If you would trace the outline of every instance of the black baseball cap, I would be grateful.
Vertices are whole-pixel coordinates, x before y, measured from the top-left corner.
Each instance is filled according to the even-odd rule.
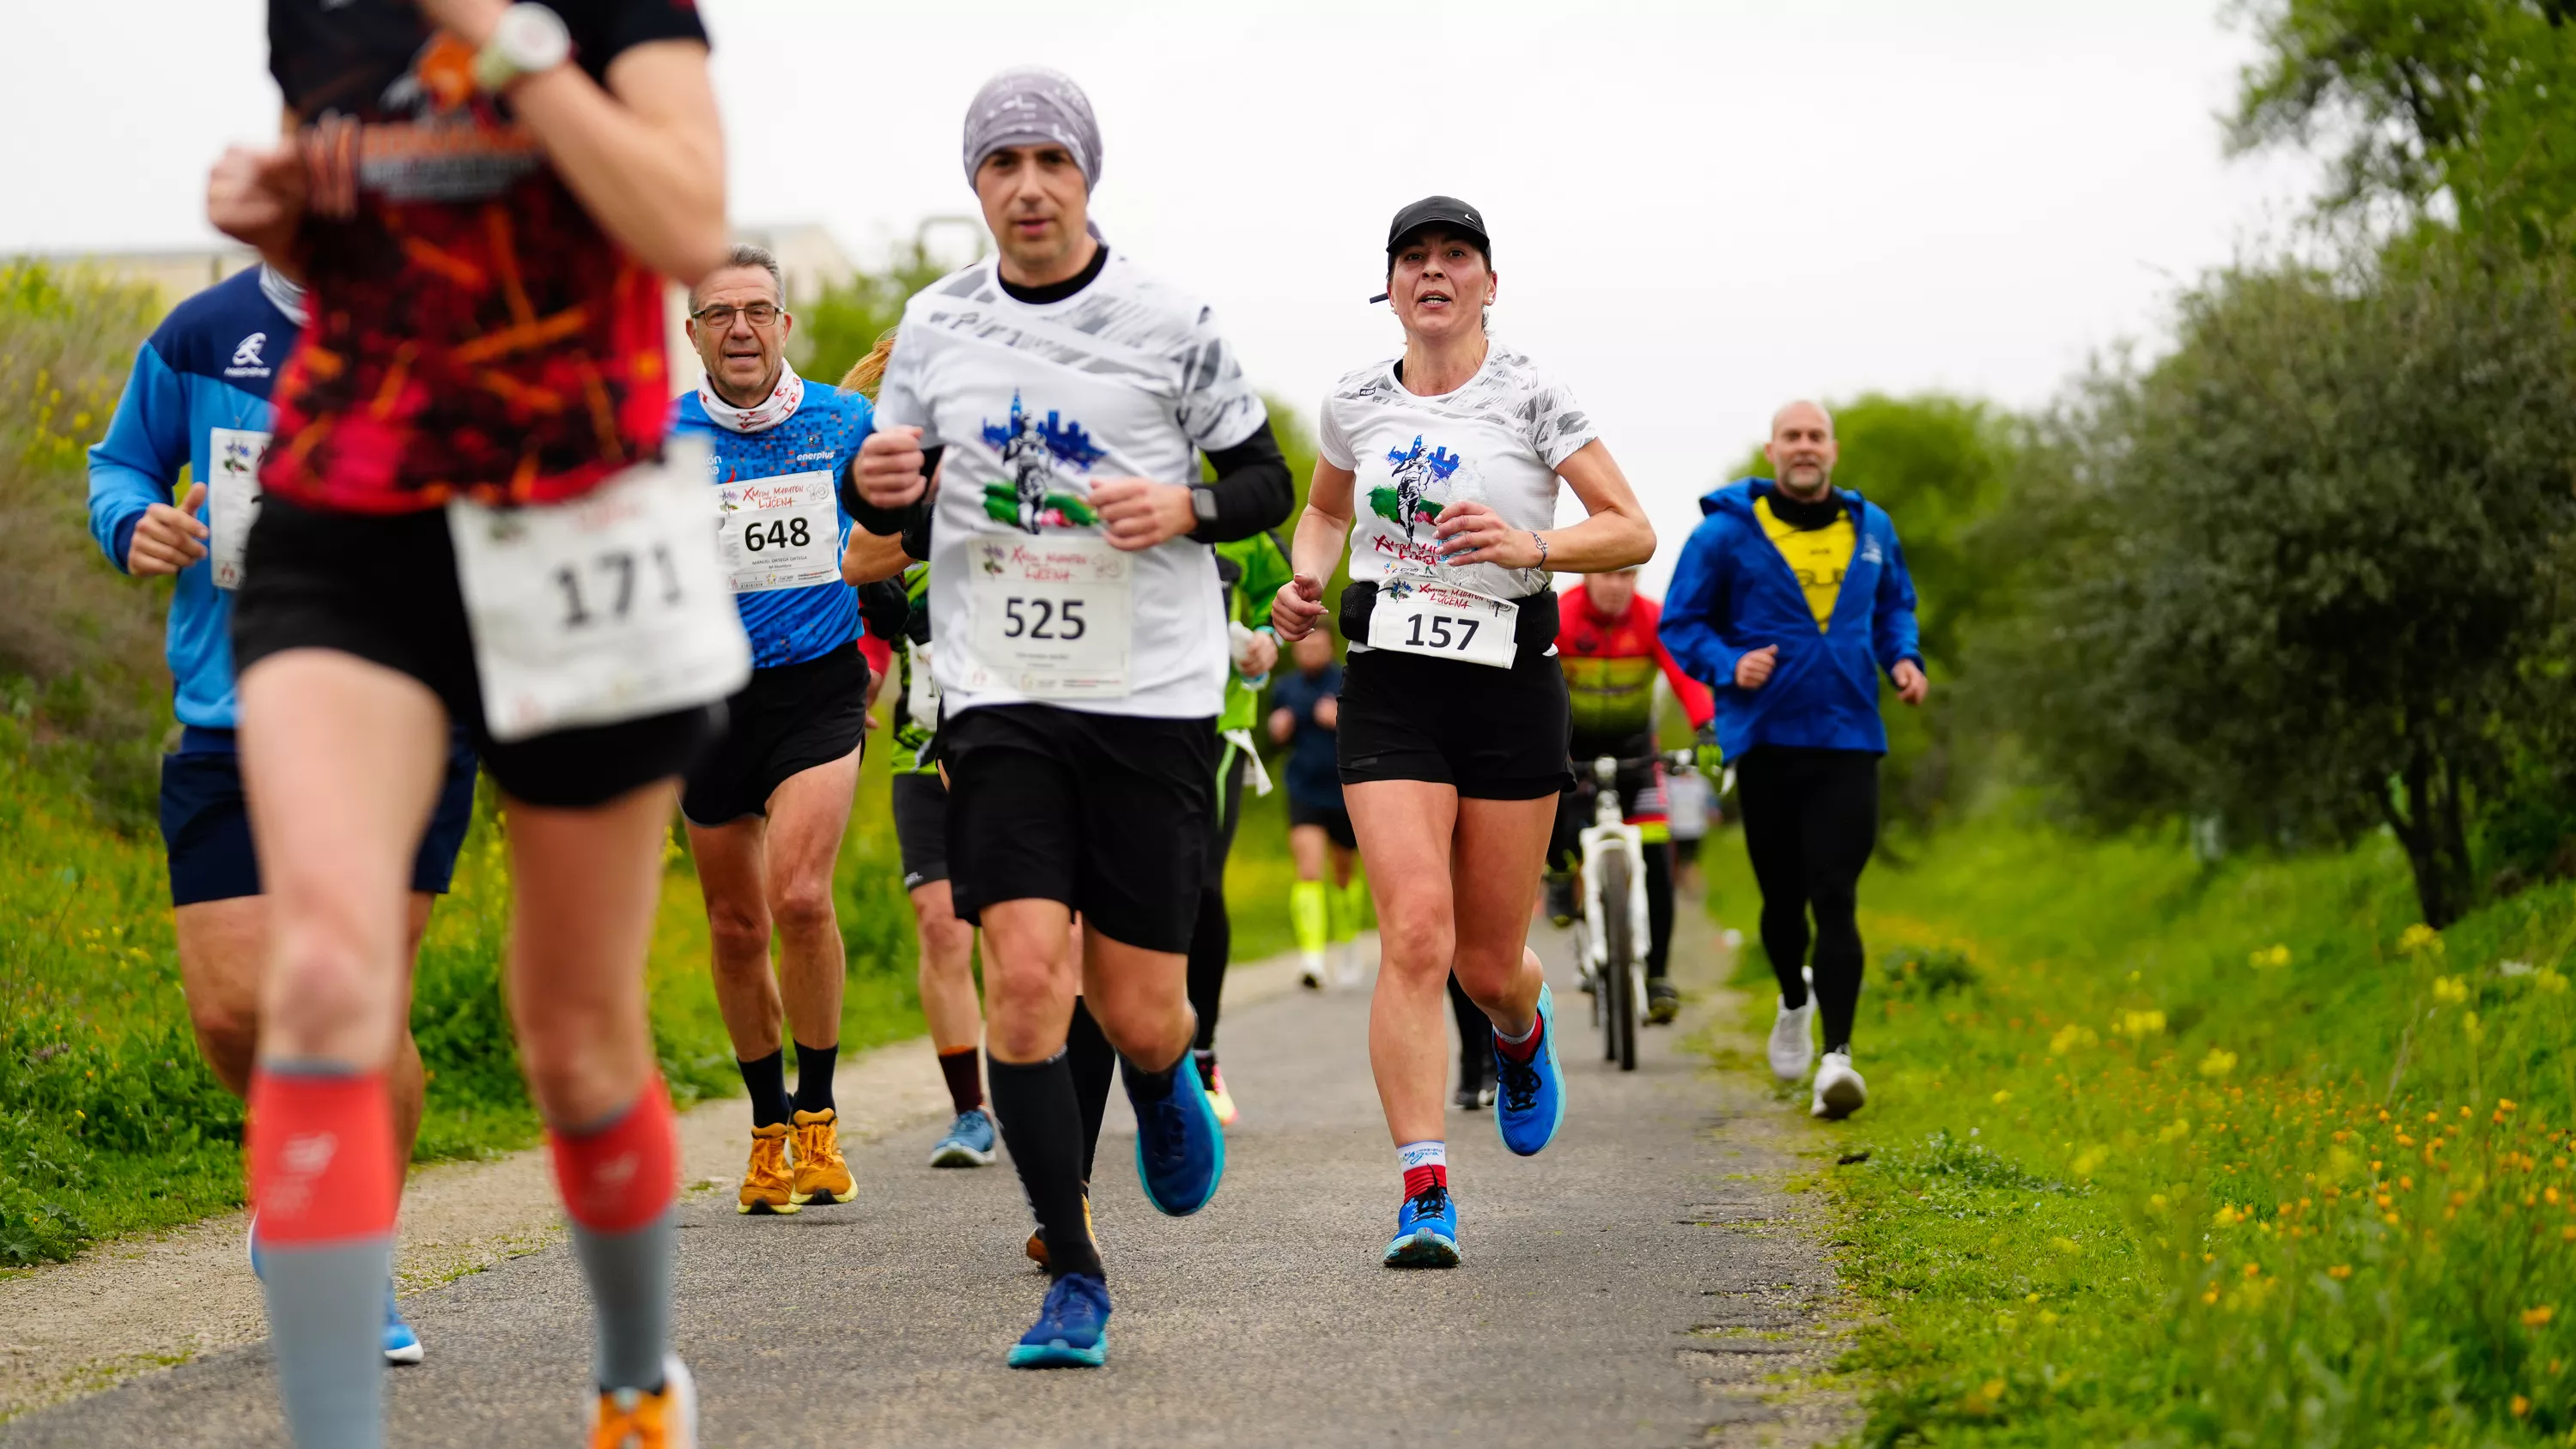
[[[1433,195],[1414,202],[1399,211],[1391,223],[1387,241],[1389,260],[1414,233],[1430,228],[1437,227],[1472,240],[1490,265],[1491,247],[1490,238],[1479,210],[1471,204],[1451,196]],[[1388,294],[1382,293],[1370,299],[1373,303],[1386,301]]]

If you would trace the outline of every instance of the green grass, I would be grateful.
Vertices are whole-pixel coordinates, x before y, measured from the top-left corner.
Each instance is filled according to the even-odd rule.
[[[241,1203],[241,1108],[200,1063],[181,996],[160,841],[108,828],[69,771],[77,751],[38,749],[23,717],[0,716],[0,916],[0,993],[11,1005],[0,1025],[0,1268],[63,1258],[97,1237],[182,1223]],[[451,892],[436,909],[419,959],[412,1022],[431,1079],[416,1160],[477,1156],[529,1145],[539,1126],[525,1095],[496,974],[507,918],[507,872],[487,786]],[[912,919],[901,889],[881,760],[866,768],[836,881],[850,965],[841,1040],[852,1051],[919,1032]],[[704,911],[686,856],[673,844],[648,969],[657,1055],[681,1102],[740,1090],[708,975]]]
[[[2576,1119],[2576,1004],[2563,974],[2576,929],[2576,885],[2545,886],[2484,909],[2437,936],[2416,926],[2403,860],[2384,838],[2333,855],[2198,864],[2179,833],[2113,841],[2075,840],[2005,809],[1933,839],[1904,842],[1910,868],[1872,867],[1860,892],[1872,967],[1855,1034],[1873,1100],[1860,1119],[1827,1130],[1837,1156],[1867,1159],[1817,1170],[1843,1217],[1837,1248],[1846,1282],[1875,1311],[1844,1365],[1865,1389],[1867,1444],[2094,1445],[2105,1443],[2384,1446],[2569,1443],[2576,1419],[2576,1193],[2568,1125]],[[1748,926],[1755,897],[1738,837],[1728,834],[1705,849],[1717,909]]]

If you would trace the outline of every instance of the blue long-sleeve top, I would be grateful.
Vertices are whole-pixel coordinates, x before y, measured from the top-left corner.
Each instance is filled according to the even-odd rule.
[[[1705,516],[1684,544],[1663,608],[1659,634],[1684,671],[1713,688],[1719,744],[1728,760],[1762,744],[1886,753],[1887,739],[1878,706],[1878,677],[1905,659],[1922,664],[1915,613],[1917,601],[1894,526],[1884,511],[1850,490],[1835,490],[1853,522],[1855,546],[1826,626],[1820,628],[1797,576],[1763,529],[1753,505],[1775,489],[1771,479],[1745,479],[1714,489],[1700,501]],[[1734,683],[1738,660],[1767,645],[1779,646],[1774,671],[1761,687],[1747,690]]]
[[[124,571],[134,531],[152,503],[171,504],[183,464],[193,482],[209,482],[217,429],[253,436],[227,438],[235,447],[263,446],[271,425],[270,386],[300,336],[302,297],[292,285],[255,266],[182,301],[142,345],[104,439],[89,450],[88,509],[92,534],[112,565]],[[174,713],[186,725],[229,730],[235,726],[235,695],[229,632],[232,590],[215,586],[211,554],[179,572],[168,616],[165,652],[175,683]],[[211,516],[207,502],[195,514],[202,522]]]

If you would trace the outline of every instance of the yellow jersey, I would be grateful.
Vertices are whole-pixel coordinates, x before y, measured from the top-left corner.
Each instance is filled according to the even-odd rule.
[[[1831,615],[1856,544],[1856,535],[1848,509],[1837,509],[1832,523],[1824,528],[1800,529],[1777,516],[1767,495],[1756,499],[1755,510],[1764,532],[1798,579],[1821,633],[1829,629]]]

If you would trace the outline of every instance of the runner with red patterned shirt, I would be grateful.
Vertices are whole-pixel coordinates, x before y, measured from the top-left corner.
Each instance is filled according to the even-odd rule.
[[[695,1444],[694,1389],[668,1344],[678,1154],[668,1098],[655,1072],[642,980],[676,778],[709,740],[752,662],[707,522],[705,458],[664,467],[663,276],[693,284],[725,255],[723,151],[702,26],[683,0],[556,0],[555,8],[490,0],[270,0],[271,67],[289,108],[280,145],[227,151],[209,181],[208,218],[311,290],[313,323],[278,383],[276,431],[234,618],[243,771],[273,923],[247,1146],[277,1378],[295,1443],[366,1449],[383,1441],[376,1315],[392,1251],[399,1167],[388,1143],[385,1068],[400,1026],[405,879],[456,721],[501,788],[516,896],[504,970],[519,1043],[595,1308],[593,1444],[679,1449]]]
[[[1711,690],[1680,671],[1658,635],[1660,606],[1637,592],[1637,570],[1598,574],[1564,596],[1556,651],[1568,685],[1573,726],[1569,752],[1579,781],[1590,781],[1589,762],[1603,756],[1632,761],[1654,753],[1654,678],[1660,671],[1696,731],[1714,716]],[[1667,976],[1674,915],[1671,850],[1661,766],[1623,769],[1618,782],[1625,820],[1642,830],[1650,930],[1647,960],[1649,1023],[1669,1023],[1678,1013],[1679,999]],[[1591,823],[1593,806],[1589,791],[1577,790],[1561,795],[1551,856],[1549,912],[1562,925],[1573,918],[1571,871],[1580,855],[1579,832]]]

